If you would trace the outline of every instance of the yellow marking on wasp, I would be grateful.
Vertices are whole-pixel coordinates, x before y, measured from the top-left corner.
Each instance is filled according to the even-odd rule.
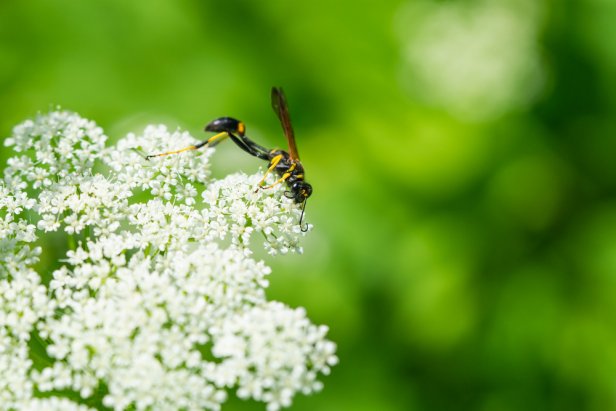
[[[239,122],[237,129],[238,133],[241,135],[243,135],[245,132],[245,126],[243,122]]]

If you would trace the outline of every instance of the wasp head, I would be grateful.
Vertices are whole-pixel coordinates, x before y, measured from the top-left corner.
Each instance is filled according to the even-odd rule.
[[[292,199],[297,203],[303,203],[312,193],[312,186],[308,183],[302,180],[303,181],[297,181],[292,184],[289,195],[286,196]]]

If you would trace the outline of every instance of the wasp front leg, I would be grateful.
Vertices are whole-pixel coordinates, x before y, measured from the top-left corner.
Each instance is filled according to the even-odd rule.
[[[263,187],[263,185],[269,173],[273,171],[282,159],[284,157],[280,154],[272,158],[271,162],[269,167],[262,178],[257,185],[259,187],[254,191],[256,192],[261,188],[266,188],[268,187]]]
[[[269,189],[283,182],[289,178],[293,173],[293,172],[296,168],[297,164],[293,163],[288,169],[288,170],[284,172],[280,178],[270,185],[264,186],[260,185],[264,182],[265,176],[262,180],[260,184],[259,188],[265,189]]]
[[[283,182],[288,178],[291,176],[291,172],[285,172],[280,178],[273,183],[269,185],[265,186],[261,186],[258,188],[264,189],[268,189],[272,188],[277,185]]]

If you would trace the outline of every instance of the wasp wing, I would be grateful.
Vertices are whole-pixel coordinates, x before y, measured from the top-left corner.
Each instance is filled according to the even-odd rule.
[[[271,94],[272,106],[280,121],[286,138],[287,139],[290,157],[295,160],[299,160],[299,157],[295,141],[294,133],[292,127],[285,96],[282,88],[277,87],[273,87]]]

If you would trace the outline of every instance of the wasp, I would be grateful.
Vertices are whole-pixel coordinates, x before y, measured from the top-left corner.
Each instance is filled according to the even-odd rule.
[[[208,139],[197,144],[179,150],[146,156],[146,160],[155,157],[170,155],[198,149],[207,146],[212,147],[229,137],[238,147],[253,156],[268,161],[268,168],[263,177],[260,181],[255,192],[261,189],[268,189],[285,182],[289,189],[283,194],[288,198],[293,199],[295,203],[301,204],[302,210],[299,223],[303,232],[308,231],[308,225],[302,225],[306,202],[312,193],[312,186],[305,179],[304,168],[300,160],[296,144],[285,95],[281,87],[272,87],[271,94],[271,101],[272,107],[280,121],[288,144],[288,151],[277,149],[267,149],[251,140],[246,135],[246,127],[244,123],[234,118],[228,117],[218,118],[205,125],[205,131],[218,133]],[[266,177],[273,172],[279,176],[273,184],[265,185]]]

